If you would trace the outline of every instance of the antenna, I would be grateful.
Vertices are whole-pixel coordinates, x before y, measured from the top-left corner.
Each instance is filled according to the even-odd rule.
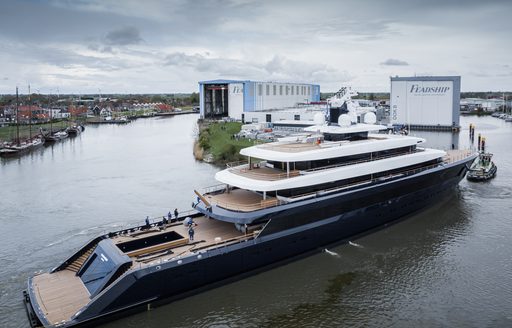
[[[28,93],[29,111],[29,136],[31,140],[32,138],[32,132],[31,128],[32,122],[32,118],[31,101],[31,97],[30,82],[28,85]]]
[[[20,146],[20,142],[19,127],[19,115],[18,100],[19,102],[18,93],[18,88],[16,85],[16,104],[15,109],[16,107],[16,121],[17,139],[17,145]]]

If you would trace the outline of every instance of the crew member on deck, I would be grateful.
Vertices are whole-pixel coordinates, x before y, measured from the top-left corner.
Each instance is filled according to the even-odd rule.
[[[175,208],[174,213],[176,221],[178,218],[178,213],[179,215],[177,208]]]
[[[189,236],[189,240],[192,241],[194,240],[194,235],[195,231],[194,230],[194,226],[192,225],[190,225],[188,230]]]
[[[149,216],[147,216],[145,220],[146,228],[149,228],[150,226]]]

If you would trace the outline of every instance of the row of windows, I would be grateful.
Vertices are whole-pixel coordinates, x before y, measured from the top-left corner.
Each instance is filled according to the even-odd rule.
[[[277,191],[277,194],[281,196],[290,197],[298,196],[310,193],[315,192],[326,190],[334,188],[342,187],[361,182],[388,176],[395,174],[406,172],[412,170],[429,167],[431,165],[437,164],[438,163],[437,159],[425,162],[408,166],[386,171],[379,172],[372,175],[366,175],[357,177],[334,181],[326,183],[304,187]],[[274,196],[276,193],[267,192],[267,195]]]
[[[287,85],[280,85],[258,84],[258,96],[263,96],[263,86],[265,86],[265,95],[269,97],[272,93],[273,96],[280,95],[278,96],[287,95],[307,95],[307,96],[311,95],[311,86]]]
[[[375,152],[358,154],[349,156],[344,156],[335,158],[323,159],[311,161],[294,162],[290,163],[290,170],[308,170],[321,168],[344,164],[344,165],[364,161],[368,161],[395,156],[399,156],[417,151],[416,149],[416,145],[379,151]],[[275,161],[268,161],[274,168],[278,168],[286,171],[286,163]]]

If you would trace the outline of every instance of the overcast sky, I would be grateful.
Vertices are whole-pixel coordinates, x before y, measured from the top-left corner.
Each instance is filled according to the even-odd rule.
[[[109,93],[165,93],[198,91],[198,81],[222,78],[233,79],[319,83],[323,92],[337,90],[343,83],[361,91],[389,91],[389,76],[438,75],[461,75],[463,91],[512,90],[512,1],[468,0],[397,0],[283,1],[217,0],[212,1],[90,0],[8,0],[0,2],[0,93],[13,93],[17,85],[24,94],[30,82],[33,92],[52,93]]]

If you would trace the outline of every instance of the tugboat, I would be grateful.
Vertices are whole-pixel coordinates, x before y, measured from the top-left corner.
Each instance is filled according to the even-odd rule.
[[[468,171],[467,179],[471,181],[485,181],[491,179],[495,176],[497,171],[497,167],[491,159],[492,159],[493,154],[489,153],[481,152],[472,164]]]

